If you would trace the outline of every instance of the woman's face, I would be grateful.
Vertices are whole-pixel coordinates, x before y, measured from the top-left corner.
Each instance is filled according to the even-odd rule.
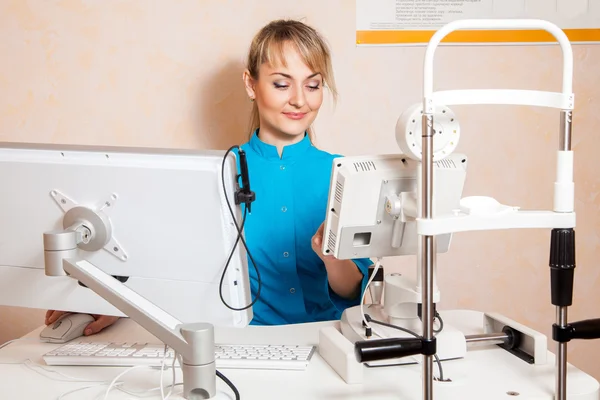
[[[256,103],[259,111],[261,136],[263,132],[281,139],[288,139],[292,137],[301,137],[314,121],[323,102],[323,80],[321,74],[310,69],[304,62],[301,56],[292,45],[285,45],[283,53],[286,65],[272,65],[264,64],[260,66],[258,80],[252,79],[249,74],[245,73],[244,78],[248,94]]]

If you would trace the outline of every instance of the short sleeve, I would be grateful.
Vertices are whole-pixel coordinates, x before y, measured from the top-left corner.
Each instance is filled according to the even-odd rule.
[[[363,258],[359,259],[354,259],[352,260],[356,266],[360,271],[363,275],[361,282],[361,289],[359,294],[356,298],[352,299],[347,299],[340,296],[335,293],[328,284],[329,293],[331,300],[335,306],[339,311],[343,311],[347,308],[359,305],[364,291],[366,288],[367,283],[369,278],[368,274],[369,268],[374,263],[368,258]]]

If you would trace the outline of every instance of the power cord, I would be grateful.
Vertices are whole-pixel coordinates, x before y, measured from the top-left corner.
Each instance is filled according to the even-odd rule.
[[[88,383],[88,385],[72,389],[59,395],[55,400],[62,400],[77,392],[108,386],[107,390],[104,393],[104,398],[107,398],[109,392],[113,388],[134,397],[141,398],[146,397],[148,393],[160,391],[161,399],[166,400],[173,394],[173,388],[184,384],[175,382],[175,358],[179,360],[181,365],[181,357],[177,352],[171,366],[173,383],[164,386],[163,377],[164,370],[170,368],[166,363],[167,346],[165,346],[165,355],[162,360],[160,378],[160,386],[148,390],[140,391],[135,391],[129,390],[123,387],[126,382],[117,380],[133,369],[143,368],[144,366],[138,366],[130,368],[126,370],[111,381],[107,380],[99,380],[80,378],[72,376],[40,364],[28,359],[18,362],[0,362],[0,365],[22,365],[34,372],[48,379],[59,382],[67,382]],[[23,341],[34,341],[39,343],[39,339],[32,337],[26,337],[8,341],[0,345],[1,349],[13,343]],[[156,369],[156,367],[146,366],[145,367],[149,369]],[[164,389],[169,389],[169,391],[165,396]],[[55,373],[58,377],[49,375]]]
[[[365,319],[370,322],[376,324],[399,330],[409,334],[417,338],[421,338],[418,334],[408,329],[395,325],[373,319],[367,314],[364,314]],[[439,381],[446,381],[443,376],[443,370],[441,362],[437,354],[433,354],[439,370]]]
[[[220,372],[217,369],[216,374],[220,379],[221,379],[230,387],[234,394],[236,400],[240,400],[240,395],[238,390],[234,384],[225,376]]]
[[[366,295],[368,289],[375,277],[381,265],[381,258],[377,258],[376,261],[374,270],[370,278],[367,283],[362,295],[360,303],[360,308],[363,319],[363,324],[365,328],[365,336],[368,338],[372,336],[372,329],[369,324],[365,317],[364,308],[364,303]]]
[[[249,177],[245,153],[239,146],[235,145],[227,150],[223,158],[221,172],[222,188],[227,205],[238,233],[237,237],[227,261],[220,280],[219,289],[219,295],[222,302],[228,309],[235,311],[243,311],[253,306],[259,300],[262,286],[260,273],[256,263],[254,260],[243,236],[243,229],[247,216],[247,212],[251,212],[251,204],[255,199],[255,194],[250,189]],[[254,267],[257,277],[258,285],[256,297],[249,305],[239,308],[232,307],[224,300],[222,288],[225,276],[234,253],[239,241],[241,241]],[[244,202],[245,206],[241,225],[238,225],[225,185],[225,164],[228,154],[237,148],[240,161],[242,187],[237,190],[234,196],[236,205]]]
[[[233,392],[236,400],[240,400],[240,395],[238,390],[236,386],[224,375],[220,372],[221,371],[216,370],[216,376],[218,377],[226,383],[230,388]],[[178,360],[181,366],[183,362],[181,358],[181,355],[177,354],[175,356]]]
[[[171,367],[172,369],[172,384],[167,395],[164,394],[163,376],[165,368],[167,353],[168,355],[168,345],[164,344],[164,352],[162,361],[161,365],[160,382],[160,390],[162,399],[164,400],[168,399],[171,395],[173,391],[176,380],[175,365],[178,358],[178,353],[174,351],[174,355]]]
[[[444,326],[444,323],[442,318],[440,314],[436,311],[435,314],[435,318],[437,318],[440,324],[440,326],[438,330],[435,330],[434,328],[433,332],[437,334],[438,333],[439,333],[443,330]]]

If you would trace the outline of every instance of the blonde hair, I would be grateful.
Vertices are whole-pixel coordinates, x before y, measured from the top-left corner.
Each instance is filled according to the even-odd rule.
[[[328,87],[335,101],[337,100],[337,91],[334,78],[330,51],[325,41],[315,29],[299,21],[291,20],[275,20],[263,27],[253,38],[249,51],[247,61],[247,68],[250,75],[254,80],[258,80],[260,66],[265,63],[272,65],[278,60],[285,66],[286,61],[283,55],[285,44],[291,44],[296,48],[306,65],[312,70],[321,74],[324,86]],[[250,137],[260,125],[260,116],[256,101],[252,107],[250,123]],[[314,128],[308,127],[308,134],[310,139],[314,144]]]

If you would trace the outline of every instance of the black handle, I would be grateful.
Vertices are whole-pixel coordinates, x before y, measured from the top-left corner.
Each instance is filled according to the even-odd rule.
[[[355,355],[358,362],[367,362],[404,357],[414,355],[421,354],[422,348],[422,338],[387,338],[383,339],[360,341],[355,343]]]
[[[600,319],[589,319],[576,322],[570,323],[571,333],[571,339],[596,339],[600,338]]]
[[[575,263],[575,231],[571,228],[567,229],[553,229],[551,232],[551,240],[549,265],[551,269],[551,301],[554,306],[568,306],[572,305]]]
[[[240,160],[241,177],[242,183],[242,188],[236,192],[236,204],[244,203],[246,205],[248,212],[251,212],[251,204],[255,199],[255,193],[250,190],[250,184],[246,154],[241,148],[238,153]]]
[[[242,181],[242,186],[245,192],[248,193],[250,192],[250,186],[248,169],[246,156],[245,151],[244,151],[240,149],[238,153],[239,153],[240,159],[241,177]]]

